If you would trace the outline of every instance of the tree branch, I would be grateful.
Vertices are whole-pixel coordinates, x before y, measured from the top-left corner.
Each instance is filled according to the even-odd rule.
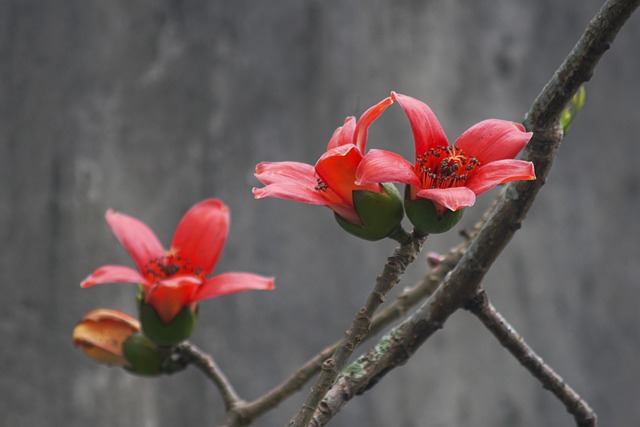
[[[528,115],[528,123],[533,124],[548,124],[556,122],[565,106],[581,85],[591,79],[596,65],[605,51],[609,49],[618,32],[633,13],[640,3],[638,0],[609,0],[602,7],[588,25],[583,34],[573,49],[535,100]]]
[[[489,300],[484,290],[480,290],[476,296],[465,308],[477,316],[482,323],[515,358],[536,378],[541,382],[544,388],[552,392],[565,406],[568,412],[573,415],[578,427],[595,427],[597,423],[597,416],[590,406],[539,356],[531,349],[517,332],[495,308]]]
[[[399,280],[409,264],[415,260],[427,236],[419,235],[414,232],[409,240],[396,249],[393,255],[387,259],[382,274],[377,277],[375,286],[364,305],[359,309],[350,326],[341,340],[333,355],[322,363],[321,373],[316,383],[306,398],[298,414],[289,422],[289,426],[303,427],[308,423],[321,400],[332,385],[340,372],[344,367],[355,349],[369,333],[372,318],[376,310],[385,300],[387,294]]]
[[[183,342],[176,347],[175,351],[184,362],[193,364],[205,374],[216,385],[223,399],[226,411],[229,411],[236,407],[244,404],[244,402],[239,396],[227,378],[215,362],[213,358],[191,343],[187,342]]]
[[[466,304],[477,293],[481,281],[494,261],[520,226],[525,216],[546,179],[563,137],[559,124],[560,112],[580,85],[591,77],[597,63],[623,25],[638,6],[640,0],[611,0],[606,3],[590,23],[572,51],[534,102],[527,116],[525,126],[535,133],[525,152],[525,158],[534,162],[538,179],[534,181],[521,181],[510,183],[501,194],[498,203],[458,264],[437,290],[411,317],[384,336],[377,345],[351,365],[355,368],[348,369],[337,380],[322,402],[309,425],[314,426],[324,425],[355,395],[364,393],[392,369],[402,364],[434,333],[438,330],[452,313]]]
[[[469,242],[465,242],[450,251],[430,273],[413,286],[405,290],[385,309],[374,316],[365,340],[374,335],[406,313],[411,307],[430,295],[442,281],[447,273],[455,266],[462,256]],[[245,424],[258,417],[265,412],[275,407],[289,396],[300,389],[316,374],[321,370],[323,361],[330,357],[335,351],[340,343],[336,342],[324,348],[300,367],[289,377],[279,385],[260,397],[249,403],[235,407],[232,411],[238,414],[236,418],[228,416],[229,420],[235,419],[242,420]],[[476,226],[479,230],[480,223]]]

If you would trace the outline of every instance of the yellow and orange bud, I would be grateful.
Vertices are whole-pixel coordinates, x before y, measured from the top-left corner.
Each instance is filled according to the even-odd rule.
[[[76,326],[73,332],[73,342],[75,347],[80,347],[90,358],[99,363],[111,366],[116,366],[128,368],[132,367],[124,356],[122,346],[126,339],[133,334],[140,332],[141,328],[138,320],[122,312],[109,309],[97,309],[88,313]]]

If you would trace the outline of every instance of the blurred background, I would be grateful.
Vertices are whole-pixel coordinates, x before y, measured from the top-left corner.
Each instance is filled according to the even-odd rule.
[[[107,307],[135,313],[134,285],[107,285],[81,291],[78,283],[99,265],[132,263],[104,221],[104,212],[111,207],[144,220],[168,246],[176,223],[193,203],[216,196],[230,205],[232,230],[216,272],[247,271],[276,276],[276,291],[243,293],[203,302],[193,342],[212,354],[245,399],[253,399],[277,384],[320,349],[341,336],[396,245],[393,241],[366,242],[341,232],[328,209],[275,199],[253,200],[254,168],[258,162],[292,160],[315,164],[333,132],[350,115],[357,116],[394,90],[420,99],[431,105],[451,140],[481,119],[498,118],[519,121],[603,2],[594,0],[386,1],[121,1],[111,2],[8,0],[0,2],[0,256],[0,424],[9,427],[36,426],[214,426],[224,412],[217,390],[194,368],[173,377],[149,379],[97,365],[71,346],[71,332],[78,319],[94,308]],[[487,277],[485,286],[495,304],[545,360],[594,407],[603,426],[627,426],[640,419],[640,240],[640,170],[639,15],[626,24],[587,85],[587,105],[575,120],[549,178],[523,226]],[[377,387],[348,404],[332,423],[336,426],[477,426],[574,425],[562,406],[519,366],[470,313],[460,311],[403,367],[390,372]],[[414,144],[405,116],[395,104],[371,127],[368,147],[393,149],[411,158]],[[284,426],[310,387],[254,423],[258,426]],[[429,237],[424,250],[444,252],[461,240],[457,232]],[[483,195],[458,228],[468,227],[480,217],[497,191]],[[430,270],[420,258],[397,287],[410,286]]]

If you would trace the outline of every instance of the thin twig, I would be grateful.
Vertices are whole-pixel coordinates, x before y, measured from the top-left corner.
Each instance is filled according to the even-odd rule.
[[[226,411],[229,411],[236,407],[243,405],[244,401],[239,396],[227,378],[215,362],[211,356],[204,352],[193,344],[188,342],[185,342],[178,345],[175,350],[178,355],[186,361],[194,365],[204,373],[217,387],[223,399]]]
[[[338,346],[339,341],[327,346],[297,369],[291,376],[268,392],[253,401],[234,405],[232,409],[227,411],[225,418],[219,426],[223,427],[234,427],[247,425],[264,413],[273,408],[297,391],[321,370],[322,362],[331,356]],[[374,335],[406,313],[411,307],[430,295],[442,281],[445,276],[457,263],[468,246],[467,240],[446,254],[434,269],[420,281],[413,286],[404,290],[388,307],[375,315],[371,323],[369,334],[365,338],[365,340]],[[474,227],[474,232],[480,228],[482,221]]]
[[[265,412],[273,408],[297,391],[321,370],[323,361],[329,358],[335,351],[339,343],[339,341],[324,348],[300,367],[289,377],[279,385],[253,401],[243,406],[236,408],[235,411],[240,413],[243,419],[252,420],[256,418]]]
[[[597,63],[623,25],[638,6],[640,0],[611,0],[606,3],[591,22],[570,54],[534,102],[526,119],[526,126],[534,135],[525,152],[525,158],[534,162],[538,181],[511,182],[501,194],[499,202],[463,257],[444,282],[428,300],[407,320],[384,336],[375,347],[357,360],[357,369],[349,370],[339,377],[320,405],[309,425],[314,426],[324,425],[355,395],[363,393],[376,383],[389,371],[402,364],[434,333],[439,329],[452,313],[465,305],[476,293],[482,279],[494,261],[520,226],[541,187],[545,181],[562,139],[559,117],[562,109],[582,83],[589,80]]]
[[[387,259],[382,274],[376,279],[376,283],[365,304],[359,309],[350,326],[341,340],[334,354],[323,362],[320,375],[316,383],[306,398],[298,414],[287,425],[298,427],[307,425],[318,405],[350,358],[355,349],[369,333],[372,318],[378,308],[385,300],[387,294],[399,280],[409,264],[415,260],[427,236],[419,235],[414,232],[409,240],[396,249],[393,255]]]
[[[461,230],[460,233],[465,239],[465,241],[452,249],[438,261],[438,265],[434,267],[428,275],[424,276],[422,280],[401,292],[396,299],[383,310],[376,314],[372,322],[370,330],[370,335],[374,335],[381,331],[392,322],[405,315],[409,309],[421,301],[431,296],[442,283],[447,274],[454,269],[468,248],[472,241],[472,239],[484,225],[489,218],[489,214],[493,207],[498,203],[495,199],[488,212],[475,224],[471,230]]]
[[[582,427],[595,427],[597,423],[597,416],[590,406],[539,356],[530,348],[524,340],[490,302],[485,291],[481,290],[477,295],[465,308],[478,317],[483,324],[514,357],[536,378],[542,383],[543,387],[552,392],[565,406],[568,412],[574,416],[577,426]]]
[[[453,249],[442,258],[439,265],[421,280],[411,287],[402,291],[398,297],[383,310],[375,315],[370,325],[369,334],[363,339],[365,340],[376,334],[391,323],[407,313],[410,308],[431,294],[443,280],[445,275],[457,264],[469,243],[465,241],[464,243]],[[321,370],[323,362],[333,354],[340,343],[337,342],[325,347],[296,370],[291,376],[268,392],[251,402],[235,407],[233,411],[238,413],[240,419],[245,422],[255,419],[263,413],[275,407],[292,394],[297,391]]]
[[[407,313],[409,309],[432,294],[442,282],[445,277],[455,266],[459,261],[471,242],[471,238],[479,231],[488,219],[488,215],[484,215],[482,219],[474,225],[473,229],[461,232],[466,241],[451,250],[441,258],[438,265],[427,275],[413,286],[403,290],[386,308],[375,315],[371,323],[369,332],[364,341],[381,331],[391,323]],[[226,427],[232,427],[246,425],[267,411],[275,407],[291,395],[300,389],[315,375],[321,370],[322,362],[331,356],[335,351],[340,342],[336,342],[327,346],[306,362],[284,381],[273,389],[251,402],[236,406],[232,411],[228,412],[222,425]]]

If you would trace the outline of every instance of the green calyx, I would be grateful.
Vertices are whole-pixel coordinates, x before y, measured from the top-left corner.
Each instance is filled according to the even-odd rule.
[[[141,332],[139,332],[129,336],[124,342],[122,346],[123,354],[130,366],[124,368],[134,374],[145,376],[158,376],[162,374],[173,374],[181,371],[185,369],[187,364],[173,353],[173,348],[158,346]]]
[[[456,211],[452,211],[447,209],[439,211],[431,200],[425,199],[408,199],[409,185],[404,195],[406,195],[404,206],[407,216],[416,229],[424,234],[437,234],[446,232],[453,228],[460,220],[464,213],[464,209],[460,209]]]
[[[139,318],[144,335],[159,346],[168,347],[172,347],[189,338],[194,329],[198,315],[190,308],[186,306],[166,325],[162,321],[155,310],[152,306],[141,301],[139,304]]]
[[[363,225],[354,224],[345,220],[337,214],[335,216],[337,222],[344,230],[356,236],[366,240],[374,241],[393,236],[401,232],[401,222],[404,216],[404,212],[401,195],[393,184],[387,183],[382,183],[381,186],[383,191],[380,193],[364,190],[356,190],[352,192],[354,207]]]
[[[154,343],[142,333],[138,332],[128,337],[123,343],[122,348],[124,356],[132,367],[126,369],[135,374],[149,376],[156,376],[163,373],[162,365],[163,365],[165,351],[163,351]]]

